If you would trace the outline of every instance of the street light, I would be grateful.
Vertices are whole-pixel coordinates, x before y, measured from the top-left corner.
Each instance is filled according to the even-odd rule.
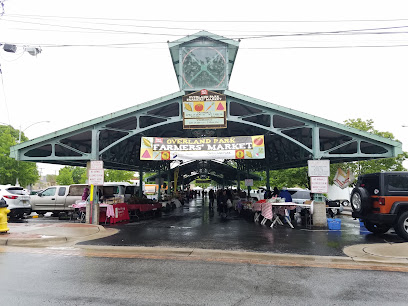
[[[21,142],[21,136],[22,132],[26,131],[28,128],[36,124],[43,123],[43,122],[46,123],[50,123],[50,121],[38,121],[40,122],[36,122],[30,125],[23,130],[22,131],[21,126],[20,124],[19,135],[18,144],[22,143]]]
[[[19,135],[18,144],[22,143],[21,142],[21,136],[22,132],[26,131],[29,128],[34,125],[41,123],[48,123],[51,121],[39,121],[37,122],[36,122],[30,125],[23,130],[22,131],[21,126],[20,124]],[[16,186],[19,186],[19,181],[17,176],[16,181]]]

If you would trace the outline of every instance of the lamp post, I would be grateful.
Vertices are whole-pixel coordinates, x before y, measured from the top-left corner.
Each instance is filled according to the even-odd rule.
[[[22,131],[21,126],[20,124],[19,135],[18,144],[22,143],[21,142],[21,134],[29,128],[34,125],[41,123],[48,123],[51,121],[38,121],[40,122],[36,122],[30,125],[23,130]]]
[[[22,131],[21,126],[20,124],[19,135],[18,144],[22,143],[21,142],[21,137],[22,133],[32,126],[40,123],[48,123],[51,121],[39,121],[37,122],[36,122],[28,126],[23,130]],[[17,175],[16,182],[16,186],[19,186],[19,182],[18,177]]]

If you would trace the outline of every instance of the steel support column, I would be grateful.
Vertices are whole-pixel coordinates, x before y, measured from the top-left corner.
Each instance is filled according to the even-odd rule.
[[[159,181],[158,186],[158,201],[162,200],[161,199],[161,170],[159,165],[158,174]]]
[[[171,195],[171,172],[170,169],[167,173],[167,180],[168,184],[167,185],[168,191],[168,195]]]
[[[143,168],[144,167],[140,166],[139,171],[139,196],[142,197],[143,193]]]

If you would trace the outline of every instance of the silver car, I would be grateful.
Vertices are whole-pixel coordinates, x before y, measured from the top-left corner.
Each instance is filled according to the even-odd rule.
[[[0,185],[0,199],[3,198],[6,202],[10,211],[9,216],[13,218],[23,218],[24,214],[31,215],[31,209],[30,198],[26,191],[25,191],[23,187],[14,186],[8,185]]]

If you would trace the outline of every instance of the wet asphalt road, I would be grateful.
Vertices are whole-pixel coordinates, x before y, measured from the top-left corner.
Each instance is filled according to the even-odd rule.
[[[216,211],[212,214],[208,208],[207,198],[203,201],[201,197],[168,213],[163,213],[162,217],[149,219],[123,224],[111,225],[121,231],[117,235],[81,243],[90,245],[141,246],[180,247],[264,252],[287,253],[307,255],[338,256],[345,256],[342,250],[346,246],[358,244],[393,242],[403,242],[400,238],[393,233],[378,236],[361,229],[358,220],[353,220],[350,216],[340,215],[342,222],[342,231],[315,230],[299,227],[292,229],[287,225],[277,226],[273,229],[268,226],[261,225],[234,213],[226,220],[222,220]]]
[[[398,272],[347,270],[301,267],[286,267],[233,263],[140,259],[106,258],[42,254],[40,249],[38,254],[5,252],[0,248],[0,305],[5,306],[32,305],[181,305],[370,305],[406,305],[406,289],[408,285],[407,274]]]

